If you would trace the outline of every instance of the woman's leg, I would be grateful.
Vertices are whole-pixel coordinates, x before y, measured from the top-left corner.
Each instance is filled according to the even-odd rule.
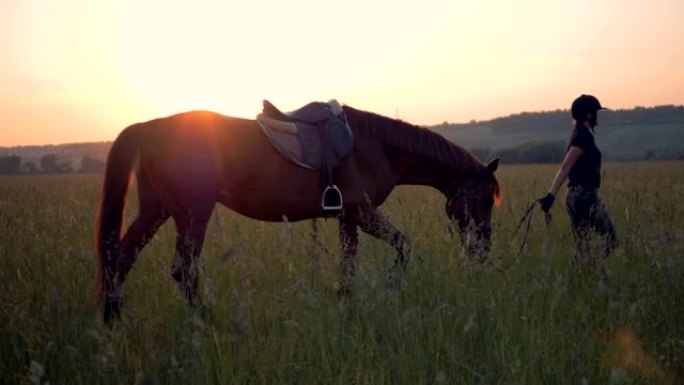
[[[611,249],[617,244],[617,239],[614,225],[605,207],[598,197],[596,189],[587,190],[580,187],[569,188],[566,197],[566,209],[571,220],[576,246],[575,263],[582,265],[597,265],[602,281],[602,290],[609,291],[609,284],[608,269],[606,263],[606,258]],[[597,231],[604,239],[603,254],[597,258],[591,252],[590,229]]]
[[[579,187],[569,187],[566,195],[565,206],[570,219],[573,235],[575,242],[575,249],[573,259],[575,265],[583,264],[592,260],[590,245],[590,213],[591,203],[588,199],[583,188]]]
[[[596,231],[603,238],[604,246],[603,250],[604,252],[604,258],[607,257],[610,252],[618,246],[618,240],[614,224],[605,206],[597,195],[595,202],[592,206],[590,214],[589,223],[592,229]]]

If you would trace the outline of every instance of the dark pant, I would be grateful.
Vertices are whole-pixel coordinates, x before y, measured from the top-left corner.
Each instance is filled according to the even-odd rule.
[[[594,188],[587,188],[580,186],[568,187],[565,202],[566,209],[571,221],[573,233],[575,239],[577,251],[580,256],[591,259],[590,244],[590,229],[596,231],[603,239],[603,249],[604,253],[603,257],[607,256],[611,250],[617,246],[618,242],[614,224],[605,206],[598,196],[598,189]]]

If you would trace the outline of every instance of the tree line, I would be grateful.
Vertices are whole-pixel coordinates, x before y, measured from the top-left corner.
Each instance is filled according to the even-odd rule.
[[[441,129],[450,128],[474,128],[482,126],[490,127],[495,133],[518,132],[530,133],[539,132],[546,132],[550,130],[565,130],[571,122],[569,110],[554,110],[556,111],[532,112],[525,112],[486,121],[480,121],[474,120],[468,123],[451,123],[445,122],[435,128]],[[600,116],[601,125],[621,125],[621,126],[638,124],[642,125],[670,123],[684,123],[684,106],[663,105],[652,107],[636,107],[632,109],[618,109],[601,111]]]
[[[83,173],[94,173],[103,172],[105,168],[105,162],[86,155],[82,158],[79,166],[75,167],[72,163],[71,159],[61,159],[55,154],[47,154],[39,158],[37,162],[31,160],[23,161],[21,157],[17,155],[4,155],[0,156],[0,175],[23,175],[46,174],[63,174],[76,172]]]
[[[489,148],[474,148],[470,151],[484,161],[496,157],[504,160],[508,164],[533,164],[556,163],[560,162],[565,153],[566,145],[563,141],[534,141],[522,145],[513,147],[493,150]]]
[[[105,162],[87,155],[83,156],[78,167],[75,167],[70,159],[60,159],[56,154],[49,154],[40,157],[37,163],[33,161],[22,161],[22,157],[15,155],[0,155],[0,176],[17,175],[64,174],[71,173],[99,173],[105,171]],[[534,141],[522,145],[508,148],[496,149],[477,147],[469,150],[481,159],[486,160],[498,157],[504,160],[508,164],[532,164],[555,163],[562,161],[567,144],[563,141]],[[675,154],[671,154],[666,158],[659,157],[652,153],[647,153],[643,160],[650,160],[669,159],[684,160],[684,151]]]
[[[482,147],[473,148],[469,151],[481,159],[486,160],[497,157],[509,164],[536,164],[559,163],[563,160],[567,147],[567,143],[563,141],[534,141],[517,146],[499,149],[494,149]],[[681,150],[676,152],[662,154],[658,154],[653,150],[648,150],[640,160],[650,161],[661,160],[684,160],[684,151]]]
[[[77,143],[65,145],[35,146],[0,149],[5,154],[0,154],[0,175],[87,173],[104,172],[105,162],[98,159],[106,156],[112,142],[96,142],[94,143]],[[468,123],[458,124],[445,122],[431,128],[438,132],[446,130],[474,129],[489,128],[495,136],[516,135],[528,135],[533,139],[538,132],[546,134],[550,131],[564,131],[562,137],[566,138],[570,117],[568,109],[543,112],[526,112],[485,121],[472,121]],[[606,110],[601,112],[601,126],[618,129],[631,126],[645,126],[663,124],[684,128],[684,106],[665,105],[653,107],[638,107],[631,109]],[[510,148],[468,148],[483,161],[498,156],[507,163],[555,163],[560,162],[565,151],[566,141],[548,140],[534,141]],[[644,149],[645,153],[639,160],[654,160],[671,159],[684,160],[684,148],[677,148],[662,152],[657,149]],[[670,141],[678,143],[679,134]],[[81,162],[72,162],[79,157]],[[63,154],[59,156],[52,151]],[[36,156],[48,153],[38,158]]]

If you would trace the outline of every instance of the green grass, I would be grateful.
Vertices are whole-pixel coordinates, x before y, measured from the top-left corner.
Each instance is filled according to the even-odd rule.
[[[275,224],[248,220],[220,206],[212,219],[203,255],[202,293],[208,309],[204,317],[189,310],[170,274],[174,241],[174,223],[168,222],[142,253],[126,283],[124,320],[108,330],[92,300],[94,268],[93,224],[102,176],[0,178],[0,383],[104,384],[523,384],[676,384],[684,382],[684,164],[680,163],[607,164],[601,194],[616,223],[622,244],[610,257],[611,294],[599,290],[599,274],[594,271],[576,271],[571,267],[572,239],[562,204],[554,206],[552,225],[547,228],[538,212],[532,218],[527,246],[520,251],[524,233],[511,237],[528,204],[545,192],[557,166],[504,166],[498,173],[505,193],[504,202],[494,213],[494,248],[486,265],[464,260],[457,241],[448,234],[443,197],[429,188],[403,187],[396,190],[382,210],[413,239],[416,255],[410,260],[405,283],[399,293],[385,290],[385,279],[395,256],[390,247],[365,235],[361,236],[354,296],[340,303],[335,294],[339,277],[336,221],[318,221],[318,233],[314,242],[311,223]],[[129,221],[137,206],[133,199],[128,210]]]

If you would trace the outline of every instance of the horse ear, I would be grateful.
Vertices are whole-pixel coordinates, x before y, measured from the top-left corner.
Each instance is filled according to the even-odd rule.
[[[488,165],[486,167],[486,172],[490,174],[492,174],[497,170],[499,163],[499,158],[497,157],[490,161]]]

